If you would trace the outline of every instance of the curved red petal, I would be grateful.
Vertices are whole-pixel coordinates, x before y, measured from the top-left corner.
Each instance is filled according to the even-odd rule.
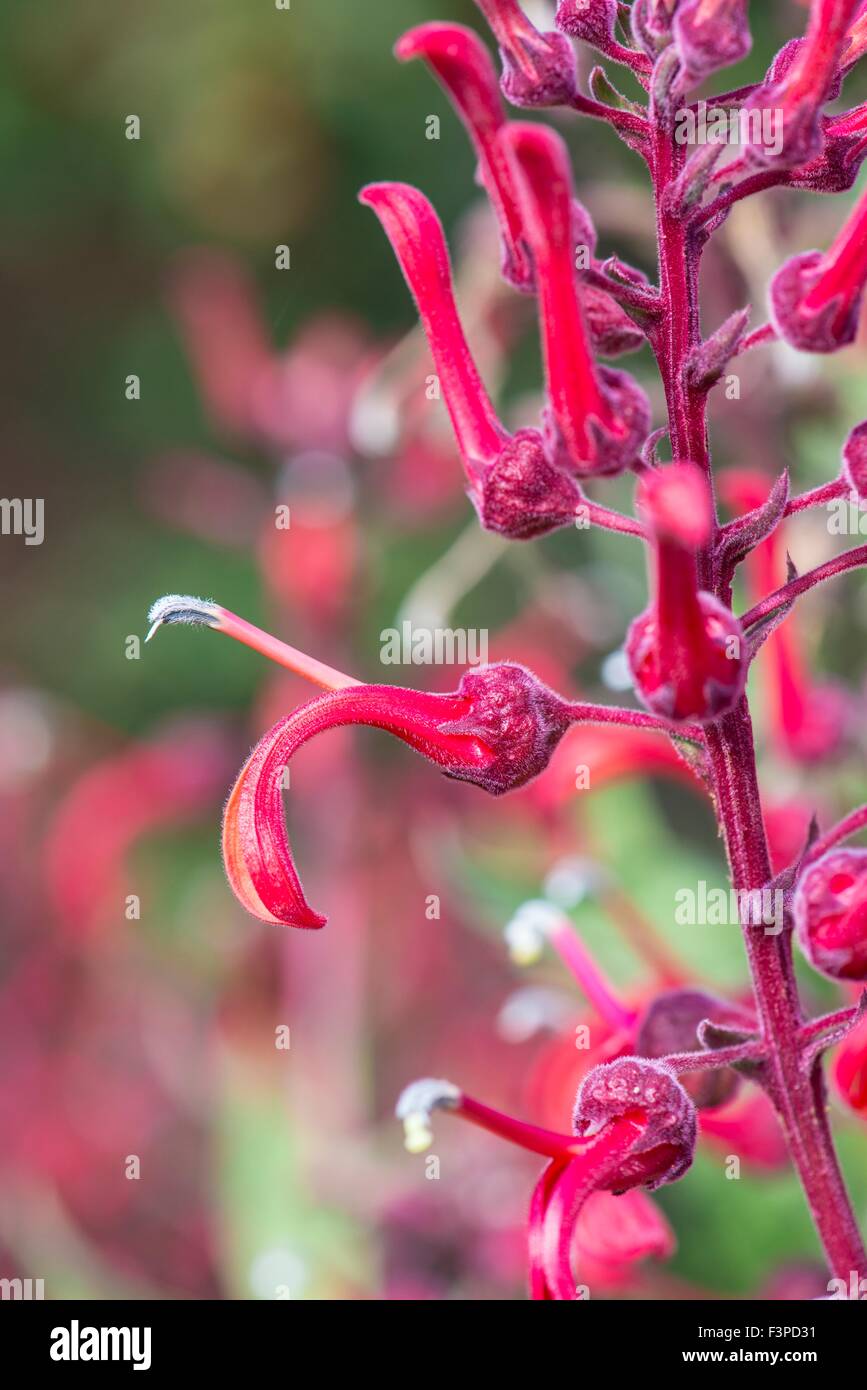
[[[461,696],[426,694],[395,687],[359,685],[328,693],[310,701],[273,726],[253,751],[239,775],[225,806],[222,835],[224,865],[233,891],[246,910],[265,922],[318,929],[327,920],[308,905],[294,863],[285,823],[282,800],[283,772],[294,752],[317,733],[346,724],[360,723],[388,731],[445,769],[483,769],[492,757],[491,749],[471,734],[443,734],[439,726],[466,716],[470,702]]]

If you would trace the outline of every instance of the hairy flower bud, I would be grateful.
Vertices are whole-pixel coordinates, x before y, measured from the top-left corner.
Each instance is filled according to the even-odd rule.
[[[530,108],[569,104],[575,95],[576,87],[575,57],[569,42],[560,34],[552,32],[540,33],[526,16],[517,0],[476,0],[497,41],[503,65],[501,86],[504,94],[515,106]]]
[[[613,297],[604,290],[590,284],[583,284],[581,288],[581,300],[593,349],[599,355],[613,358],[639,350],[645,344],[646,336]]]
[[[843,467],[844,475],[852,490],[861,501],[867,500],[867,420],[854,428],[848,436],[843,449]]]
[[[671,41],[671,31],[672,15],[678,0],[634,0],[630,16],[631,31],[634,41],[651,59],[655,59]]]
[[[793,902],[793,912],[797,938],[805,956],[817,971],[837,980],[867,980],[867,849],[844,849],[831,850],[806,868],[798,880]]]
[[[700,990],[681,988],[667,991],[655,997],[647,1009],[639,1025],[635,1046],[636,1053],[642,1057],[662,1058],[671,1054],[703,1050],[696,1032],[700,1024],[708,1019],[717,1024],[743,1024],[745,1016],[726,1001]],[[732,1097],[739,1084],[738,1074],[729,1067],[686,1075],[681,1082],[699,1110],[719,1107]]]
[[[752,41],[748,23],[748,0],[680,0],[673,19],[673,33],[685,75],[693,85],[718,70],[741,61],[751,51]]]
[[[537,430],[525,429],[516,432],[485,472],[473,498],[481,524],[485,529],[515,540],[529,540],[572,523],[582,503],[582,494],[574,479],[548,458],[542,436]]]
[[[867,150],[867,103],[863,103],[851,110],[830,118],[823,118],[824,148],[820,156],[789,171],[788,180],[792,187],[824,194],[842,193],[851,189],[856,181]]]
[[[625,650],[638,694],[647,707],[660,716],[676,721],[710,722],[727,712],[741,696],[746,679],[747,659],[742,630],[734,614],[713,595],[698,588],[696,553],[711,533],[711,497],[706,479],[693,464],[681,463],[657,470],[645,476],[639,488],[639,504],[646,515],[654,539],[654,602],[631,624]]]
[[[598,47],[604,51],[614,37],[618,14],[617,0],[560,0],[554,22],[562,32]]]
[[[573,1131],[581,1138],[616,1120],[635,1117],[643,1124],[643,1131],[608,1185],[617,1192],[641,1185],[652,1189],[677,1179],[688,1169],[693,1159],[697,1130],[695,1106],[674,1073],[661,1064],[638,1057],[621,1057],[594,1067],[584,1079],[579,1089],[573,1114]]]
[[[867,194],[864,194],[828,252],[810,251],[789,259],[774,276],[769,291],[770,313],[779,335],[792,346],[802,351],[818,353],[834,352],[853,342],[857,332],[862,298],[867,277]]]

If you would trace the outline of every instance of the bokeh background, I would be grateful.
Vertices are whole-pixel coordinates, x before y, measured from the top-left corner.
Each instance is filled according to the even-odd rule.
[[[392,42],[415,22],[448,17],[482,28],[470,0],[292,0],[291,11],[231,0],[76,0],[59,8],[7,0],[2,21],[1,100],[4,495],[45,498],[45,543],[0,538],[3,642],[0,685],[0,1276],[44,1278],[46,1297],[504,1299],[523,1297],[525,1213],[537,1161],[443,1120],[437,1130],[438,1181],[405,1151],[391,1111],[401,1086],[418,1075],[446,1075],[485,1099],[557,1128],[567,1125],[580,1059],[572,1039],[589,1010],[553,958],[523,972],[509,960],[501,929],[526,898],[555,897],[627,998],[640,999],[660,972],[739,995],[747,982],[737,928],[674,926],[675,891],[726,880],[710,807],[681,764],[656,743],[582,734],[537,785],[500,804],[445,779],[381,735],[343,730],[308,747],[293,766],[287,810],[308,894],[331,918],[322,933],[280,932],[244,916],[223,880],[217,842],[222,801],[253,740],[310,691],[214,633],[173,628],[142,648],[148,604],[163,592],[204,594],[359,677],[448,690],[456,671],[381,666],[380,633],[403,619],[489,631],[492,656],[524,660],[560,690],[625,701],[618,647],[646,592],[641,549],[631,540],[578,531],[511,548],[477,532],[441,407],[424,399],[428,361],[404,285],[379,227],[355,196],[366,180],[416,181],[438,206],[450,237],[471,339],[511,421],[534,418],[540,370],[532,308],[499,283],[497,246],[463,130],[428,72],[392,59]],[[678,1241],[671,1259],[638,1267],[602,1259],[594,1275],[601,1296],[788,1296],[824,1288],[815,1238],[767,1114],[737,1110],[709,1125],[694,1170],[657,1200]],[[866,590],[855,576],[805,600],[785,649],[762,657],[753,682],[767,810],[780,863],[796,851],[813,806],[828,817],[863,799]],[[764,349],[742,365],[740,400],[713,399],[716,466],[771,478],[789,463],[800,489],[835,475],[844,433],[867,413],[864,342],[826,364]],[[777,192],[738,210],[706,258],[705,325],[753,299],[760,324],[765,282],[785,253],[828,242],[849,201]],[[557,116],[603,245],[653,272],[652,218],[642,166],[606,129]],[[779,718],[780,681],[793,672],[809,702],[813,667],[843,692],[847,733],[818,754]],[[765,1],[751,6],[756,49],[733,79],[759,78],[776,47],[803,25],[803,6]],[[834,1097],[834,1124],[860,1216],[867,1218],[866,1122]],[[821,512],[789,526],[785,541],[803,570],[839,548]],[[664,418],[652,365],[644,352],[631,361]],[[837,998],[813,976],[804,987],[816,1008]],[[597,495],[628,508],[628,483]],[[575,791],[575,764],[590,767],[591,790]],[[744,1155],[739,1181],[724,1176],[730,1153]],[[845,97],[863,100],[866,81],[855,73]],[[289,530],[274,527],[278,505],[292,508]]]

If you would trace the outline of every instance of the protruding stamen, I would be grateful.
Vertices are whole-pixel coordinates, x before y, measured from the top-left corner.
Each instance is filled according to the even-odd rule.
[[[617,1030],[632,1028],[636,1015],[625,1006],[578,936],[570,919],[555,905],[544,900],[532,900],[522,905],[505,928],[505,935],[512,959],[521,966],[532,965],[540,958],[545,942],[549,942],[579,985],[589,1002],[603,1018]]]
[[[148,619],[151,625],[145,640],[149,642],[161,626],[182,623],[207,626],[229,636],[324,689],[336,690],[358,685],[359,681],[309,656],[243,619],[219,605],[190,595],[166,595],[155,602],[149,610]]]
[[[219,619],[219,609],[213,602],[188,595],[169,594],[162,597],[154,602],[148,612],[149,630],[144,641],[149,642],[161,626],[179,623],[217,627]]]
[[[399,1096],[395,1109],[395,1115],[404,1124],[405,1146],[410,1153],[417,1154],[424,1152],[429,1148],[433,1138],[431,1123],[433,1111],[439,1109],[455,1109],[460,1101],[461,1095],[459,1088],[449,1081],[426,1078],[415,1081],[407,1086]]]
[[[486,1105],[463,1092],[451,1082],[424,1077],[406,1087],[398,1099],[395,1114],[404,1124],[406,1147],[413,1153],[423,1152],[432,1141],[431,1118],[435,1110],[449,1111],[499,1137],[535,1153],[555,1158],[576,1158],[592,1152],[592,1142],[526,1123]]]

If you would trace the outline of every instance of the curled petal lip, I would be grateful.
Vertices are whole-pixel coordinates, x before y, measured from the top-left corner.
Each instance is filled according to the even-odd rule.
[[[293,753],[318,732],[351,723],[361,723],[389,731],[453,775],[471,777],[492,762],[495,753],[471,733],[450,733],[447,726],[468,714],[471,701],[461,696],[425,694],[388,686],[358,686],[328,693],[305,704],[272,727],[255,748],[237,778],[224,810],[222,837],[224,863],[231,886],[242,905],[261,921],[307,928],[320,928],[327,920],[308,905],[294,862],[286,828],[282,800],[282,773]]]
[[[588,1141],[586,1151],[572,1159],[554,1158],[546,1167],[535,1189],[531,1205],[528,1234],[531,1299],[567,1301],[575,1298],[576,1288],[571,1266],[571,1252],[576,1223],[587,1200],[595,1192],[608,1188],[613,1181],[620,1165],[641,1137],[643,1117],[636,1115],[613,1120]]]

